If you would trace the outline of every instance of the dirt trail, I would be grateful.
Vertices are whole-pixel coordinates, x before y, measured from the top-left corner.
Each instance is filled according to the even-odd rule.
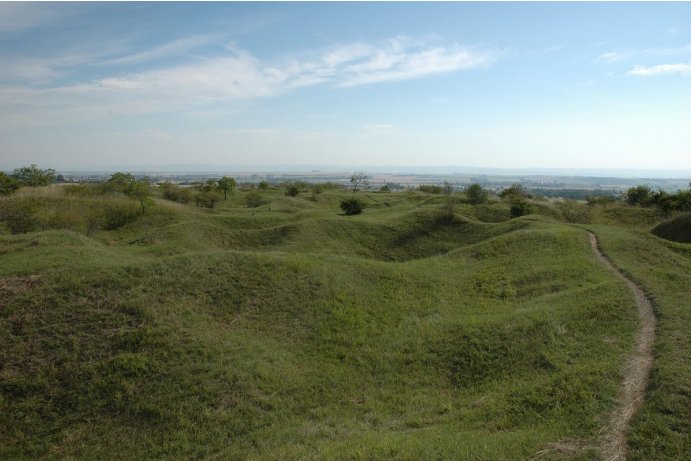
[[[603,432],[599,448],[603,460],[610,461],[625,460],[627,451],[627,433],[631,419],[642,404],[653,360],[652,353],[655,326],[656,322],[651,303],[641,288],[625,275],[604,256],[599,247],[596,236],[589,232],[590,242],[593,250],[602,263],[609,269],[626,282],[635,297],[640,321],[640,327],[636,334],[634,348],[625,366],[623,373],[624,377],[623,386],[617,406],[614,410]]]

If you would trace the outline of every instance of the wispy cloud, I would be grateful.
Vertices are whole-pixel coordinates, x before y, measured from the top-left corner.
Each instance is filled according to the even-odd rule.
[[[389,133],[395,129],[395,125],[391,124],[372,124],[364,126],[365,131],[372,133],[380,134]]]
[[[621,49],[608,51],[601,54],[596,58],[596,62],[609,63],[619,62],[644,57],[669,57],[678,56],[691,53],[691,44],[676,47],[656,48],[634,49]]]
[[[686,64],[684,63],[678,63],[676,64],[664,64],[646,67],[638,65],[627,73],[630,75],[646,77],[650,76],[669,75],[678,75],[687,76],[691,75],[691,63]]]
[[[20,2],[0,2],[0,32],[18,32],[40,26],[52,22],[66,14],[65,8],[60,9],[40,3]]]
[[[152,113],[172,110],[194,110],[225,101],[276,96],[303,87],[322,85],[346,87],[421,78],[439,74],[486,67],[500,57],[500,51],[489,48],[468,48],[455,43],[445,44],[436,39],[433,43],[404,37],[397,37],[378,43],[351,43],[279,58],[269,62],[260,59],[248,51],[233,45],[226,46],[222,55],[183,57],[178,64],[123,74],[113,74],[108,67],[120,64],[147,64],[147,68],[158,58],[183,54],[216,40],[209,36],[192,36],[134,53],[116,55],[112,50],[102,56],[76,55],[71,58],[21,60],[3,63],[5,75],[15,76],[0,87],[0,103],[16,106],[48,107],[73,113]],[[72,80],[80,74],[81,65],[97,71],[101,76],[91,80],[67,84],[58,79],[70,74]],[[19,78],[28,78],[29,82],[17,83]]]
[[[151,61],[166,57],[184,54],[196,49],[218,38],[210,35],[200,35],[178,39],[171,42],[160,45],[147,50],[105,60],[100,64],[105,65],[121,65],[134,64]]]

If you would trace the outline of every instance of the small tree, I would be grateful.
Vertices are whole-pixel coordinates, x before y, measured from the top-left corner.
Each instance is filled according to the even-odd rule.
[[[500,198],[507,200],[512,201],[519,199],[523,199],[532,198],[525,188],[519,184],[514,184],[509,187],[503,190],[499,194]]]
[[[443,181],[443,191],[445,195],[450,196],[452,195],[454,191],[454,187],[452,183],[448,181],[444,180],[446,181]]]
[[[217,181],[210,179],[204,183],[197,185],[196,188],[199,191],[195,197],[195,203],[199,206],[210,208],[214,207],[221,197],[217,190],[221,190]]]
[[[479,184],[471,184],[466,188],[465,193],[467,198],[470,203],[474,205],[478,205],[487,202],[488,192]]]
[[[366,188],[369,183],[369,176],[362,172],[357,172],[352,175],[351,176],[350,180],[352,192],[355,193],[362,188]]]
[[[224,192],[224,199],[227,199],[228,193],[233,194],[237,186],[237,182],[234,178],[223,176],[218,182],[218,188]]]
[[[134,176],[130,173],[116,172],[106,181],[105,185],[105,189],[111,191],[125,192],[127,189],[135,180]]]
[[[20,184],[18,180],[13,177],[8,175],[3,172],[0,172],[0,195],[9,195],[13,193],[20,188]]]
[[[268,190],[270,186],[269,182],[265,180],[263,180],[259,182],[257,187],[261,190]]]
[[[126,195],[132,199],[139,201],[142,210],[142,214],[144,214],[147,207],[152,204],[151,194],[151,190],[149,184],[146,180],[132,180],[126,187],[124,191],[125,195]]]
[[[21,185],[28,186],[44,186],[50,184],[53,180],[55,176],[55,169],[39,169],[36,164],[32,164],[29,166],[15,169],[12,175]]]
[[[630,205],[647,206],[652,203],[653,195],[652,190],[647,186],[643,185],[639,185],[629,188],[626,192],[624,198],[625,202]]]

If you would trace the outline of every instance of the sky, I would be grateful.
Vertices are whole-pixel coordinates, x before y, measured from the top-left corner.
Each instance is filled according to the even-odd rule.
[[[691,3],[395,3],[30,3],[0,2],[0,170],[34,163],[46,168],[81,170],[108,169],[123,165],[207,164],[212,165],[456,165],[493,168],[562,168],[691,169]]]

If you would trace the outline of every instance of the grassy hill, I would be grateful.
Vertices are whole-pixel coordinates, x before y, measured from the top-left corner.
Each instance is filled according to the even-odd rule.
[[[246,209],[242,192],[210,210],[159,200],[143,216],[137,203],[120,196],[72,197],[55,188],[23,191],[1,202],[6,230],[0,240],[0,459],[531,459],[593,459],[600,430],[616,400],[624,362],[637,326],[635,303],[625,284],[600,264],[592,252],[585,229],[558,222],[556,211],[509,220],[507,204],[458,205],[450,220],[443,196],[418,193],[362,194],[369,206],[361,216],[343,216],[337,205],[345,193],[332,189],[313,198],[285,197],[281,190],[262,191],[266,204]],[[586,225],[602,237],[604,250],[653,295],[664,334],[656,345],[656,361],[650,397],[632,432],[632,456],[674,459],[688,447],[684,414],[689,394],[688,300],[691,249],[688,245],[667,243],[642,231],[614,225]]]

